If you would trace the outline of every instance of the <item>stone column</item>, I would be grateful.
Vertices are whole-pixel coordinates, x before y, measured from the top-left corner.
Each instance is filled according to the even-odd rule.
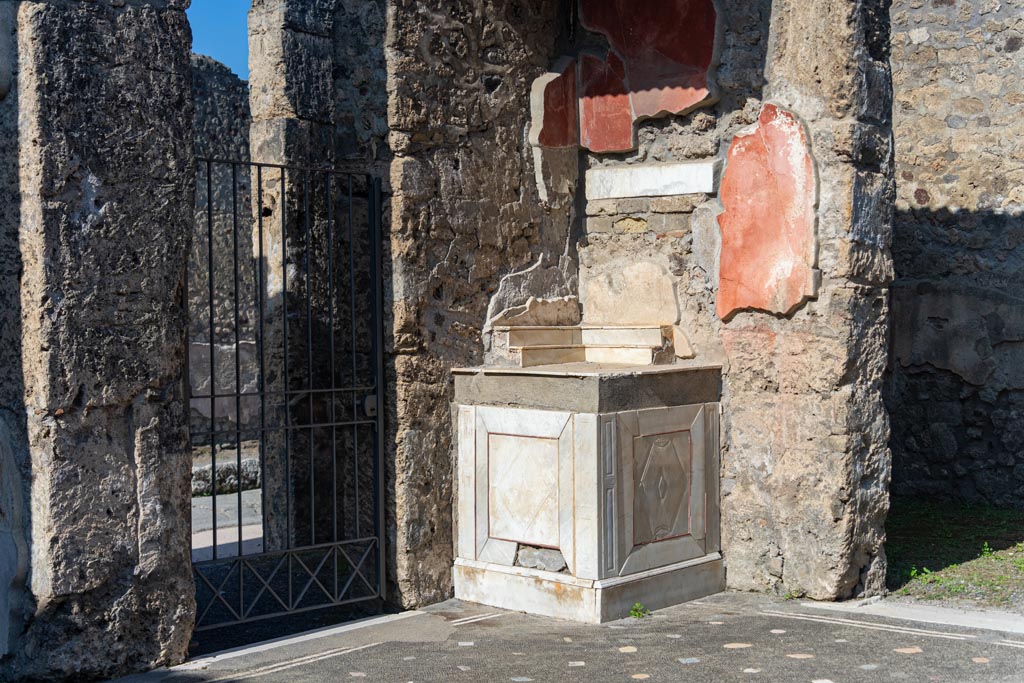
[[[390,283],[388,415],[389,546],[393,551],[389,574],[389,599],[409,608],[448,598],[452,591],[452,496],[451,367],[476,365],[483,360],[483,333],[493,299],[492,314],[526,302],[527,298],[566,295],[565,274],[574,270],[568,236],[568,206],[549,213],[539,198],[529,139],[531,85],[553,61],[557,33],[566,26],[555,1],[527,2],[516,0],[465,3],[455,12],[447,0],[390,3],[386,43],[389,141],[395,158],[391,166]],[[547,284],[555,291],[531,291],[534,283]],[[537,279],[523,276],[532,269]]]
[[[881,395],[888,325],[887,287],[892,278],[890,246],[893,169],[887,3],[880,0],[831,0],[809,3],[798,0],[776,0],[773,4],[765,100],[795,117],[805,130],[817,177],[817,241],[814,262],[821,281],[807,284],[812,299],[776,316],[742,309],[724,325],[722,334],[729,365],[726,411],[723,422],[723,544],[728,563],[728,581],[733,588],[751,590],[774,589],[824,600],[876,593],[885,587],[884,522],[888,510],[889,426]]]
[[[21,370],[20,299],[21,256],[18,247],[20,217],[18,165],[18,113],[16,32],[17,4],[0,2],[0,661],[14,649],[26,611],[29,607],[25,582],[28,568],[28,518],[25,503],[28,493],[29,472],[23,395],[24,383]]]
[[[9,98],[16,95],[19,115],[18,209],[4,208],[5,239],[15,218],[20,224],[20,340],[23,395],[3,391],[3,418],[24,419],[28,445],[12,439],[15,463],[24,454],[21,476],[31,480],[31,496],[7,489],[0,498],[4,504],[21,499],[20,515],[29,524],[30,550],[26,588],[33,603],[14,613],[10,657],[0,660],[0,679],[77,680],[108,677],[183,660],[195,615],[189,548],[189,458],[184,390],[186,314],[183,289],[194,194],[190,43],[185,0],[78,1],[74,0],[25,1],[17,5],[17,89],[1,101],[0,125],[9,122]],[[5,453],[3,482],[10,484],[9,455]],[[23,401],[20,413],[8,412],[9,401]],[[4,281],[11,264],[4,249]]]
[[[284,430],[285,424],[310,424],[308,402],[300,395],[311,379],[307,362],[307,324],[315,324],[327,315],[320,305],[312,322],[306,319],[306,219],[313,235],[322,235],[327,216],[323,189],[311,188],[310,215],[305,215],[305,179],[302,173],[285,174],[270,168],[263,170],[262,205],[254,208],[263,215],[263,241],[254,230],[254,254],[263,254],[265,312],[263,345],[265,390],[271,393],[265,420],[269,426],[282,428],[263,432],[265,549],[270,551],[312,544],[310,529],[309,440],[314,436],[304,429]],[[332,164],[334,135],[333,122],[334,98],[332,25],[335,0],[254,0],[249,16],[251,137],[251,158],[255,162],[322,168]],[[288,407],[279,400],[284,389],[297,392]],[[313,334],[318,343],[327,339],[326,331],[319,328]],[[315,367],[313,377],[322,378],[330,372]],[[321,505],[318,513],[330,517],[330,509]],[[288,357],[288,382],[285,386],[285,353]],[[323,252],[313,252],[311,259],[325,258]],[[254,200],[261,200],[254,178]],[[282,223],[282,192],[286,208]],[[327,360],[326,354],[317,353],[318,360]],[[283,321],[287,310],[287,332]]]

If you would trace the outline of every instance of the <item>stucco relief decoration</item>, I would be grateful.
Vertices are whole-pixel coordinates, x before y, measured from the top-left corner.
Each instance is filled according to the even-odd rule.
[[[773,104],[762,107],[757,124],[737,134],[730,147],[719,194],[725,210],[718,218],[722,236],[717,313],[724,321],[744,309],[755,309],[783,315],[790,315],[807,300],[816,296],[820,277],[817,268],[816,218],[817,190],[814,165],[805,128],[795,115]]]
[[[535,146],[562,147],[577,145],[598,153],[630,151],[636,147],[634,124],[640,120],[671,114],[682,114],[715,102],[712,77],[715,54],[717,14],[712,0],[579,0],[580,22],[587,30],[604,35],[610,48],[606,54],[583,53],[576,60],[560,62],[552,72],[539,78],[533,90],[533,126],[530,139]],[[573,100],[567,101],[566,96],[571,92]]]

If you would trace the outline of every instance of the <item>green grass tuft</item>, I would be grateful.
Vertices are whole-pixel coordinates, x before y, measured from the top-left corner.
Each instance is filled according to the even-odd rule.
[[[970,600],[982,606],[1024,610],[1024,511],[982,507],[966,507],[915,500],[899,500],[895,502],[887,524],[888,587],[896,593],[921,599],[947,599]]]

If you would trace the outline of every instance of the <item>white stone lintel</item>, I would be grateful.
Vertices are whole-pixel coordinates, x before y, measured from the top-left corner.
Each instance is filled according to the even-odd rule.
[[[695,162],[640,164],[593,168],[586,172],[586,199],[591,200],[614,199],[621,198],[670,196],[690,194],[714,194],[717,189],[717,181],[720,159]]]

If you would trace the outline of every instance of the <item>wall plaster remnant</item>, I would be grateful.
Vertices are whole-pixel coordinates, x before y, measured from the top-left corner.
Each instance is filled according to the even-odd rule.
[[[580,94],[582,99],[580,127],[583,147],[595,152],[619,152],[633,150],[636,145],[633,125],[636,121],[671,114],[679,115],[715,103],[714,76],[718,39],[718,14],[713,0],[578,0],[581,27],[605,36],[611,47],[603,61],[588,54],[581,63]]]
[[[815,172],[805,129],[793,114],[772,104],[765,104],[756,125],[737,133],[729,149],[727,167],[722,183],[721,197],[725,210],[718,218],[722,231],[722,239],[717,308],[720,318],[727,319],[737,311],[748,308],[788,315],[818,292],[820,273],[816,268],[817,258],[816,222],[817,192]]]

